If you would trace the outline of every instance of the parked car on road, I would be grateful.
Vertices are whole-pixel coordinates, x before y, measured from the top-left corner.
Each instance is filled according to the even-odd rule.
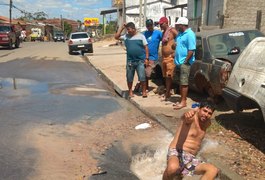
[[[231,72],[233,66],[241,53],[245,48],[253,39],[257,37],[264,36],[260,31],[251,29],[234,29],[230,30],[224,29],[220,29],[214,30],[200,32],[196,33],[196,49],[195,56],[196,60],[191,67],[190,75],[189,80],[189,84],[190,88],[196,90],[200,92],[206,92],[213,98],[217,97],[222,95],[222,90],[226,85]],[[174,78],[174,82],[179,82],[179,77],[178,75]],[[177,71],[176,74],[180,74]]]
[[[13,47],[14,45],[17,49],[19,47],[20,43],[21,28],[14,25],[6,24],[0,24],[0,46],[4,46],[9,48],[10,49],[14,48]]]
[[[236,112],[241,111],[245,109],[252,109],[256,108],[260,109],[263,115],[263,119],[265,120],[265,37],[260,37],[255,39],[251,42],[240,56],[237,61],[234,67],[228,82],[227,87],[223,89],[223,96],[227,104]]]
[[[63,31],[55,31],[53,35],[53,38],[54,42],[60,41],[65,42],[65,36]]]
[[[90,34],[86,32],[74,32],[76,33],[71,33],[69,38],[68,45],[69,50],[69,54],[72,54],[73,51],[81,51],[81,54],[84,55],[84,53],[93,53],[93,48],[92,39]]]

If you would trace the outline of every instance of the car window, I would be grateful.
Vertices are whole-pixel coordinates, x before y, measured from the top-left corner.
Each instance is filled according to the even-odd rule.
[[[248,31],[238,31],[226,33],[209,37],[208,42],[209,42],[209,46],[212,54],[217,57],[224,56],[226,56],[231,49],[235,47],[239,47],[241,51],[242,52],[250,42],[252,40],[257,37],[263,36],[263,34],[258,31],[252,30]]]
[[[9,32],[10,31],[10,27],[8,26],[0,26],[0,32]]]
[[[77,39],[88,38],[88,34],[84,33],[80,34],[72,34],[71,39]]]
[[[202,60],[202,42],[201,37],[196,37],[196,44],[195,59],[198,60]]]
[[[251,53],[246,53],[244,57],[244,60],[241,60],[239,66],[246,69],[250,69],[259,72],[265,72],[265,60],[264,62],[265,56],[265,42],[263,41],[259,41],[261,42],[256,42],[258,43],[254,45],[256,46],[252,46]]]

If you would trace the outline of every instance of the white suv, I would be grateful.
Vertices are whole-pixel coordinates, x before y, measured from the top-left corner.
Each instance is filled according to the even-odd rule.
[[[86,32],[74,32],[76,33],[71,33],[69,39],[68,44],[69,50],[69,54],[72,54],[73,51],[80,51],[81,49],[81,54],[84,55],[84,53],[93,53],[93,48],[92,39],[90,34]]]
[[[235,111],[241,111],[245,109],[251,109],[258,108],[261,112],[265,121],[265,37],[258,37],[253,40],[242,53],[238,59],[233,69],[226,88],[223,89],[223,96],[229,106]]]

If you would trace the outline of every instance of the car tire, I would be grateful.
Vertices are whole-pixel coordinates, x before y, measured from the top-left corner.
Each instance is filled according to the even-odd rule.
[[[13,49],[13,46],[12,41],[10,41],[8,47],[8,49]]]
[[[20,39],[16,39],[15,46],[15,48],[19,48],[20,43]]]

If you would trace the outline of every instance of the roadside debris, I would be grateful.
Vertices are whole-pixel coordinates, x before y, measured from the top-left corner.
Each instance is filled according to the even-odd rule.
[[[147,123],[143,123],[138,125],[134,128],[137,130],[142,129],[146,129],[151,127],[151,124]]]

